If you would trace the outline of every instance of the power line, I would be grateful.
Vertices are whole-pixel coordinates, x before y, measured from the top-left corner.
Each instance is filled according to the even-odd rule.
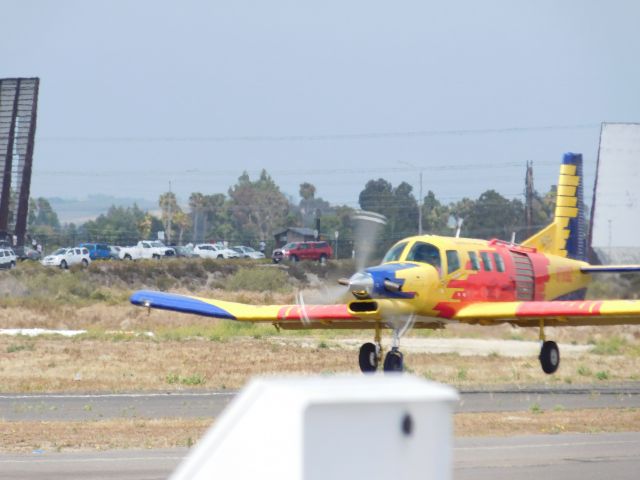
[[[195,176],[199,177],[203,175],[220,176],[239,176],[238,170],[207,170],[186,168],[188,169],[166,170],[125,170],[121,169],[81,171],[67,170],[40,170],[34,173],[38,175],[59,175],[81,177],[121,176],[125,174],[135,176],[139,175],[150,176]],[[364,174],[371,175],[401,172],[414,172],[416,168],[402,167],[382,167],[378,168],[369,168],[365,170],[361,168],[325,169],[291,169],[266,171],[270,176],[299,175],[317,176],[324,175],[331,175]],[[461,164],[453,164],[423,165],[421,168],[428,173],[432,171],[473,170],[485,170],[489,171],[506,168],[523,168],[523,162],[501,162],[481,165],[477,163]],[[536,165],[558,165],[558,161],[548,161],[546,162],[537,162]],[[260,173],[256,170],[248,173]]]
[[[79,142],[88,143],[214,143],[237,142],[243,143],[266,142],[294,142],[317,141],[339,141],[425,137],[478,135],[499,134],[515,134],[541,132],[571,130],[599,129],[601,124],[592,124],[564,125],[471,129],[431,130],[422,130],[387,132],[343,133],[291,135],[248,135],[226,136],[73,136],[49,136],[39,137],[38,141],[73,143]]]

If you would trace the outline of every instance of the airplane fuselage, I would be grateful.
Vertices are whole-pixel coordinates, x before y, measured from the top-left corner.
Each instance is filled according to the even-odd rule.
[[[424,235],[406,238],[392,247],[382,264],[365,270],[371,277],[369,289],[370,298],[397,298],[411,301],[419,316],[447,319],[452,318],[459,309],[471,303],[491,302],[538,301],[583,298],[585,289],[591,279],[590,275],[582,273],[580,269],[588,263],[553,255],[540,253],[532,248],[524,247],[497,240],[484,240]],[[396,290],[387,288],[390,283],[401,287]]]

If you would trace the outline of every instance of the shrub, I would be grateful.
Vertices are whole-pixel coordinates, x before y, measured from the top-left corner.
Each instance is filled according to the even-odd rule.
[[[621,354],[623,350],[627,343],[625,339],[617,336],[614,336],[609,338],[597,341],[592,351],[594,353],[600,355],[617,355]]]
[[[286,292],[292,290],[288,280],[287,276],[282,270],[275,268],[241,268],[230,277],[226,283],[226,288],[230,290],[270,291]]]
[[[592,372],[591,371],[588,367],[581,365],[580,365],[577,370],[577,373],[582,376],[591,376]]]

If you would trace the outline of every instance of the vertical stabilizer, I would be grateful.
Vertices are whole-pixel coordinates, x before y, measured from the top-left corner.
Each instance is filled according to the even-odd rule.
[[[556,206],[553,224],[552,223],[523,242],[522,245],[536,248],[540,252],[581,260],[586,260],[586,231],[583,198],[583,177],[582,154],[565,153],[561,167],[557,188]]]

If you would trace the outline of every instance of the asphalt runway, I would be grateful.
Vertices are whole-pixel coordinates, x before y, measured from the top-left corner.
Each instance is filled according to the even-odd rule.
[[[454,452],[453,479],[458,480],[511,480],[515,478],[542,478],[570,480],[600,480],[604,478],[614,478],[618,480],[637,480],[640,469],[640,433],[614,433],[610,434],[576,434],[499,437],[462,438],[455,441]],[[90,479],[146,480],[167,478],[188,452],[184,449],[168,449],[164,450],[140,450],[12,455],[0,454],[0,479],[29,480],[43,478],[54,480],[71,479]]]
[[[35,394],[31,395],[13,394],[0,395],[0,418],[9,421],[49,421],[92,420],[122,418],[213,418],[218,416],[224,408],[238,393],[233,391],[210,391],[206,392],[172,392],[105,394]],[[640,383],[604,387],[590,386],[531,387],[521,388],[506,387],[489,390],[461,390],[461,399],[456,408],[458,412],[525,411],[532,408],[551,409],[559,407],[569,410],[587,408],[640,408]]]

